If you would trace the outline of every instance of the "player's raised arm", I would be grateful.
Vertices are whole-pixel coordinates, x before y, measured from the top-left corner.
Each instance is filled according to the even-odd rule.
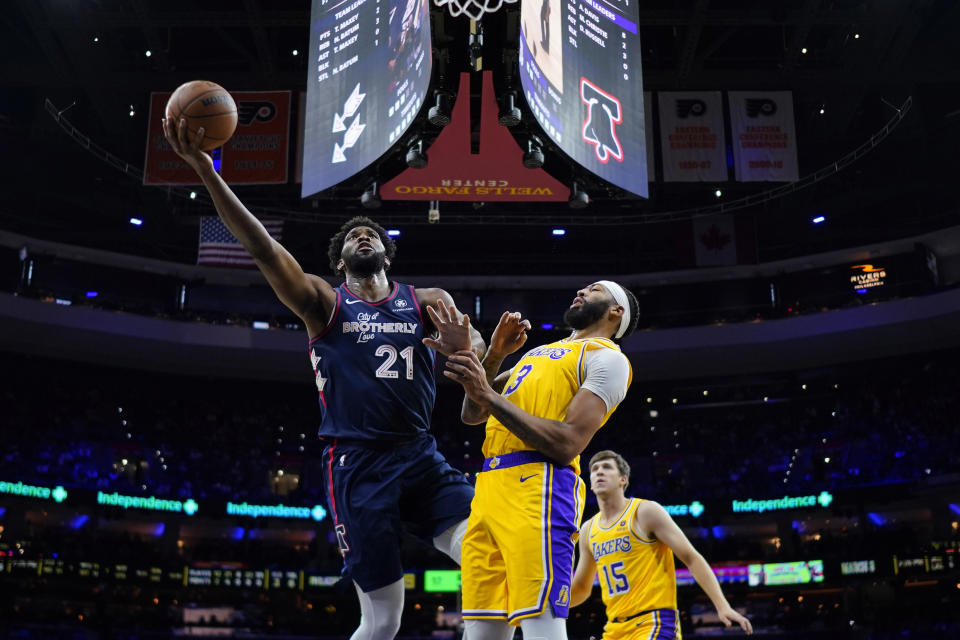
[[[211,196],[218,214],[226,226],[250,254],[281,301],[305,322],[310,335],[315,335],[324,329],[328,311],[337,297],[331,286],[318,276],[306,274],[293,256],[268,234],[261,222],[247,209],[214,168],[211,157],[200,149],[203,128],[192,142],[188,138],[185,118],[176,123],[165,119],[163,123],[164,134],[174,151],[197,172]]]
[[[417,301],[426,308],[425,320],[430,323],[433,335],[423,340],[424,344],[438,352],[448,356],[457,351],[471,350],[482,358],[486,352],[486,346],[480,333],[471,326],[469,317],[459,311],[449,293],[439,288],[416,289]]]
[[[481,363],[488,384],[497,394],[501,393],[512,372],[499,372],[503,359],[516,351],[526,343],[527,337],[527,332],[531,327],[529,320],[522,318],[520,313],[505,311],[502,315],[491,337],[490,345]],[[482,424],[489,418],[489,410],[482,407],[473,400],[469,394],[465,394],[461,414],[462,421],[466,424]]]
[[[695,579],[714,605],[721,621],[729,628],[735,622],[748,634],[753,634],[752,626],[749,620],[731,607],[725,597],[715,575],[706,560],[693,546],[687,537],[662,506],[653,501],[645,501],[636,510],[634,523],[636,531],[645,537],[651,536],[667,545],[673,552],[687,567]]]

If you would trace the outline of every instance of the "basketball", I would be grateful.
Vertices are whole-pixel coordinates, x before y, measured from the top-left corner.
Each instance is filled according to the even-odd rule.
[[[177,127],[180,119],[186,117],[189,139],[194,140],[199,128],[203,127],[205,131],[201,146],[201,150],[208,151],[222,146],[234,133],[238,120],[236,103],[231,95],[221,86],[213,82],[202,80],[195,80],[183,84],[176,89],[168,100],[165,111],[166,117],[171,119]]]

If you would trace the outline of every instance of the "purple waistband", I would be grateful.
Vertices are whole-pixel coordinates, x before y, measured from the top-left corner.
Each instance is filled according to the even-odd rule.
[[[495,456],[485,459],[482,470],[483,472],[499,469],[508,468],[524,464],[536,462],[547,462],[553,464],[553,461],[543,454],[536,451],[520,451]]]

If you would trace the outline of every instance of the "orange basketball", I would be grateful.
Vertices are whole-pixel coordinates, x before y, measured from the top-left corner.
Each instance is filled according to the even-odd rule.
[[[166,106],[166,117],[173,121],[174,126],[178,126],[181,118],[186,118],[189,138],[193,141],[199,128],[203,127],[205,131],[200,148],[206,151],[222,146],[234,133],[237,123],[237,106],[231,95],[221,86],[212,82],[201,80],[195,80],[186,83],[177,88],[170,97]]]

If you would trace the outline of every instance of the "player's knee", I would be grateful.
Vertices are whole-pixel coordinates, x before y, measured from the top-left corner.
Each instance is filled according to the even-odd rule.
[[[566,619],[554,616],[551,611],[545,611],[542,615],[535,617],[521,620],[521,627],[523,631],[524,640],[567,640],[566,627]]]
[[[400,627],[400,611],[370,611],[362,613],[360,626],[351,640],[393,640],[399,631]]]
[[[433,541],[436,548],[451,557],[457,564],[461,564],[461,546],[466,532],[468,520],[464,519],[450,527],[439,535],[435,537]]]
[[[477,620],[464,620],[464,640],[513,640],[515,629],[505,621]]]
[[[376,618],[370,628],[369,640],[393,640],[399,631],[401,622],[399,611],[387,613],[382,611]]]

